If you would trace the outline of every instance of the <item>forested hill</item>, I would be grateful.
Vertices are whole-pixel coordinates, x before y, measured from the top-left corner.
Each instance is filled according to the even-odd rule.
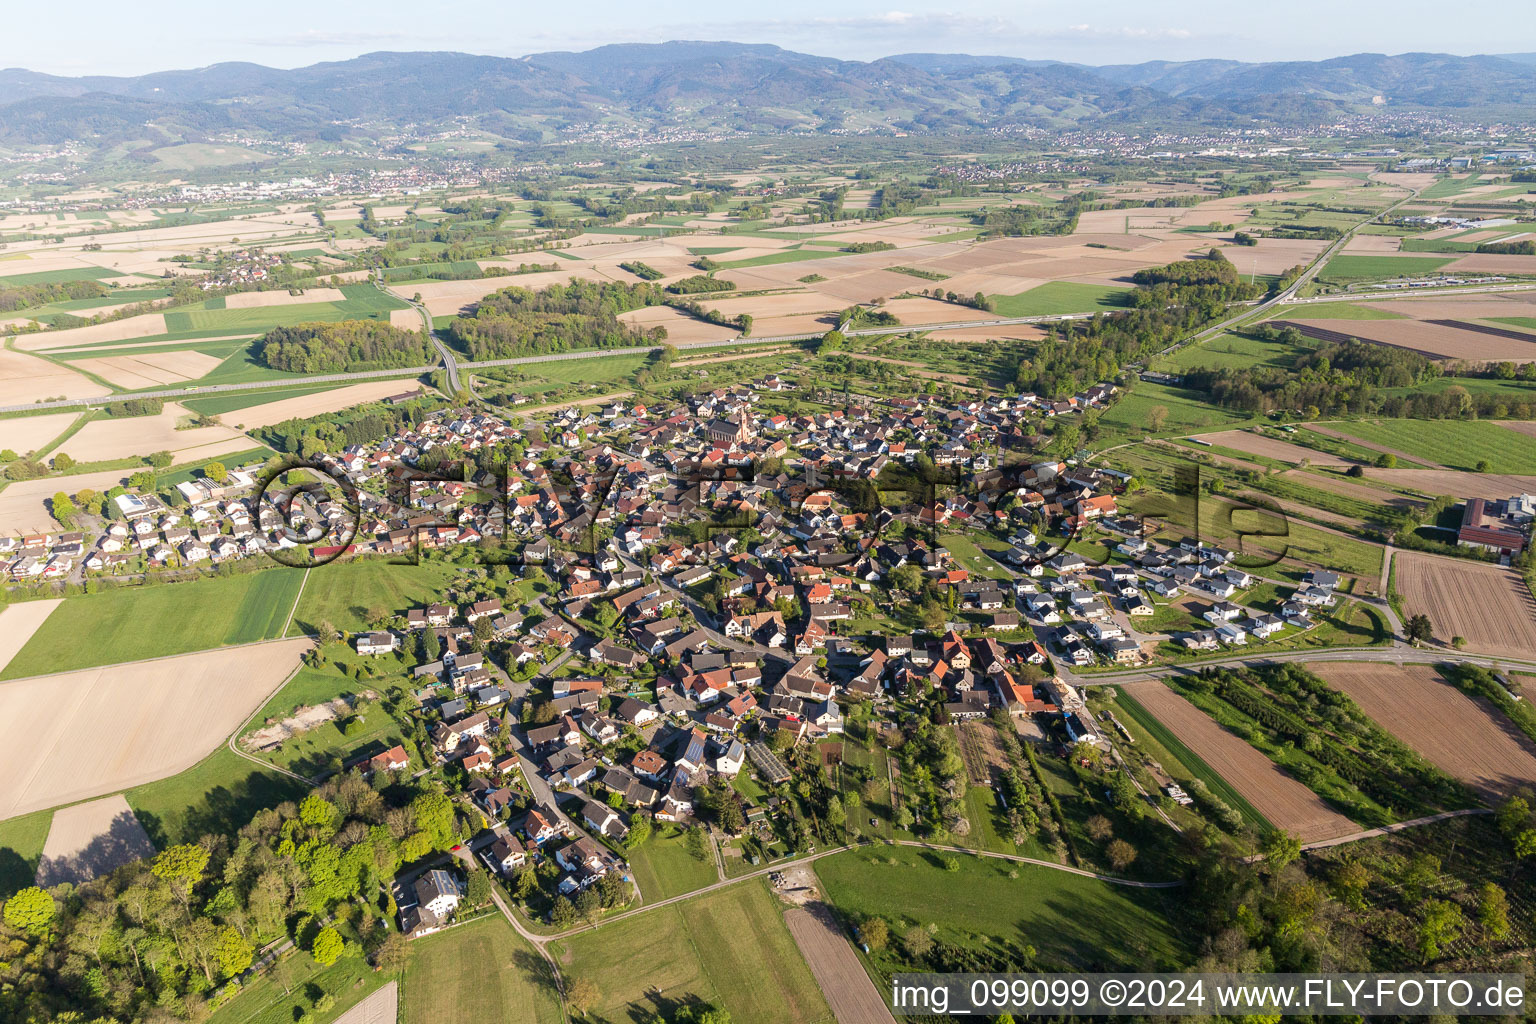
[[[0,70],[0,143],[58,143],[74,139],[141,140],[148,124],[166,141],[238,129],[285,139],[344,139],[362,130],[360,124],[419,124],[464,117],[516,144],[546,140],[561,122],[590,120],[640,125],[677,122],[754,131],[872,126],[909,132],[961,131],[1009,123],[1055,127],[1104,121],[1217,125],[1241,118],[1300,123],[1365,109],[1491,110],[1518,117],[1536,103],[1536,66],[1527,55],[1360,54],[1313,62],[1164,61],[1098,67],[1006,57],[912,53],[863,63],[810,55],[770,46],[720,42],[611,45],[579,53],[545,53],[514,59],[458,53],[382,52],[285,71],[239,62],[125,78],[52,76],[19,69]]]

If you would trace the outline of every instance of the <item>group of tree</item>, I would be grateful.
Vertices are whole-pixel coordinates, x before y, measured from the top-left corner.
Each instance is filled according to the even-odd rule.
[[[377,320],[349,320],[329,323],[307,323],[272,328],[258,343],[259,354],[267,365],[278,370],[300,373],[332,373],[420,366],[435,362],[435,354],[424,332],[405,330]]]
[[[11,1021],[205,1020],[209,1007],[226,997],[228,983],[252,965],[256,949],[286,937],[324,967],[344,956],[368,953],[384,968],[400,966],[404,940],[383,921],[395,910],[388,884],[400,867],[444,851],[467,834],[448,796],[437,790],[384,779],[376,788],[355,774],[337,778],[299,800],[261,811],[234,835],[211,835],[175,845],[78,886],[24,889],[6,901],[3,912],[5,957],[0,960],[0,1019]]]
[[[99,298],[109,294],[109,289],[99,281],[92,280],[50,283],[16,284],[0,285],[0,312],[7,312],[60,302]]]
[[[734,291],[737,287],[734,282],[703,274],[681,279],[666,286],[666,291],[676,295],[699,294]]]
[[[619,319],[619,314],[663,303],[664,292],[651,283],[594,282],[580,279],[535,290],[513,286],[484,297],[472,315],[454,318],[447,331],[454,342],[476,360],[512,358],[527,355],[653,344],[666,337],[663,328],[645,332]]]

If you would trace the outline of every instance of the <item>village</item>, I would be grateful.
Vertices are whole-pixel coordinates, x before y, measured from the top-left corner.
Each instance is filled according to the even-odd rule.
[[[572,911],[627,905],[632,893],[627,853],[632,831],[699,824],[705,802],[721,846],[750,865],[804,852],[812,840],[802,821],[770,791],[794,778],[794,764],[843,734],[850,717],[878,730],[924,715],[948,724],[988,717],[1060,756],[1081,744],[1107,750],[1106,722],[1088,711],[1081,685],[1097,670],[1219,651],[1307,633],[1340,598],[1340,574],[1314,569],[1293,584],[1277,613],[1245,607],[1241,595],[1264,582],[1233,563],[1234,552],[1184,535],[1161,541],[1167,526],[1124,509],[1132,476],[1068,459],[1017,458],[1043,441],[1030,424],[1105,405],[1117,391],[1109,382],[1057,403],[1026,394],[949,402],[927,395],[803,416],[758,411],[760,398],[795,386],[774,375],[692,396],[674,409],[621,403],[559,410],[543,424],[517,423],[478,410],[442,410],[394,435],[270,471],[257,464],[178,484],[175,508],[152,495],[115,494],[119,513],[97,531],[0,539],[12,578],[48,580],[159,567],[229,570],[300,556],[322,573],[333,558],[461,563],[453,599],[389,610],[360,633],[318,637],[408,675],[419,749],[364,750],[343,767],[370,775],[437,770],[487,825],[456,854],[503,877],[510,892],[557,923]],[[445,926],[464,893],[459,873],[435,863],[394,885],[403,931],[420,936]],[[1159,632],[1153,623],[1179,601],[1197,627]]]

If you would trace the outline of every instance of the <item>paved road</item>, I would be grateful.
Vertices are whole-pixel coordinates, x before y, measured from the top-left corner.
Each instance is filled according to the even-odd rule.
[[[379,290],[396,299],[405,302],[418,313],[422,320],[424,330],[443,363],[446,370],[447,383],[450,395],[457,395],[460,390],[460,382],[456,360],[451,350],[436,333],[431,316],[423,304],[404,297],[389,287],[384,278],[382,271],[376,268],[374,272],[374,283]]]

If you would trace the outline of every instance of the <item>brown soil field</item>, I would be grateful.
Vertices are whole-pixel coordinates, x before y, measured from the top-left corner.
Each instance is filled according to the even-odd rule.
[[[1492,564],[1399,550],[1394,556],[1396,588],[1402,597],[1402,605],[1407,615],[1424,614],[1430,619],[1436,640],[1448,645],[1455,635],[1465,637],[1467,650],[1496,656],[1529,658],[1536,649],[1536,604],[1518,573]]]
[[[1536,785],[1536,745],[1490,702],[1468,696],[1451,684],[1433,666],[1332,662],[1319,664],[1313,669],[1331,685],[1349,695],[1386,730],[1448,774],[1468,784],[1492,801],[1520,787]]]
[[[50,516],[45,502],[62,488],[73,494],[85,488],[102,492],[125,482],[131,470],[108,470],[98,472],[14,482],[0,492],[0,533],[19,533],[59,529],[59,524]]]
[[[152,313],[87,326],[18,337],[14,347],[26,351],[47,351],[68,346],[110,341],[126,340],[164,334],[167,330],[163,314]]]
[[[0,420],[0,449],[10,449],[24,455],[42,448],[69,427],[80,414],[74,411],[55,414],[21,416],[11,419]]]
[[[124,797],[117,795],[61,809],[54,814],[37,870],[37,883],[45,888],[64,882],[79,884],[108,873],[123,865],[156,854],[154,846]]]
[[[471,306],[484,296],[505,287],[514,286],[536,289],[557,283],[563,284],[576,277],[602,280],[608,277],[589,265],[561,260],[562,266],[559,271],[459,281],[433,281],[398,286],[398,290],[408,298],[419,293],[429,313],[434,316],[457,314]]]
[[[1354,464],[1337,456],[1245,430],[1229,430],[1197,435],[1200,440],[1207,441],[1215,445],[1294,464],[1308,459],[1311,465],[1345,467]]]
[[[396,1024],[398,1017],[398,982],[391,981],[356,1004],[337,1018],[334,1024]]]
[[[1321,798],[1278,767],[1267,756],[1227,730],[1160,681],[1127,684],[1124,688],[1274,825],[1307,842],[1350,834],[1360,827],[1328,806]]]
[[[10,781],[0,796],[0,819],[109,793],[170,776],[194,765],[218,746],[293,673],[311,641],[300,639],[248,645],[154,660],[17,680],[0,684],[0,774]]]
[[[1470,320],[1503,317],[1523,317],[1536,316],[1536,293],[1491,293],[1487,294],[1470,294],[1463,297],[1436,297],[1391,299],[1375,298],[1363,303],[1373,308],[1407,315],[1422,320],[1443,319],[1457,319]],[[1317,303],[1315,309],[1326,310],[1326,303]]]
[[[1387,490],[1370,486],[1345,478],[1340,473],[1314,472],[1299,469],[1284,472],[1280,475],[1297,483],[1370,502],[1396,507],[1405,507],[1412,503],[1410,499]]]
[[[370,381],[300,396],[285,398],[226,414],[222,419],[226,422],[247,431],[276,424],[291,418],[305,418],[419,389],[421,385],[413,378],[396,378]]]
[[[74,360],[76,367],[128,390],[152,390],[158,387],[177,384],[202,377],[216,369],[222,361],[219,357],[189,350],[171,350],[167,351],[147,351],[141,355],[124,355]]]
[[[1444,269],[1458,273],[1536,275],[1536,256],[1495,254],[1491,253],[1479,254],[1474,253],[1457,260]]]
[[[177,422],[191,413],[175,402],[168,402],[157,416],[99,419],[88,423],[62,445],[60,450],[66,452],[79,462],[99,462],[171,450],[176,464],[251,449],[255,443],[235,429],[223,426],[210,426],[176,430]],[[67,479],[61,484],[73,493],[78,490]]]
[[[725,339],[733,337],[738,333],[735,329],[702,321],[669,307],[649,307],[620,314],[618,319],[645,328],[660,326],[666,328],[668,342],[674,344]],[[755,332],[760,333],[755,325]]]
[[[1449,495],[1457,498],[1506,496],[1536,492],[1536,475],[1483,474],[1451,470],[1385,469],[1365,467],[1366,479],[1375,479],[1391,485],[1410,488],[1427,495]]]
[[[0,612],[0,670],[4,669],[58,605],[62,603],[62,599],[44,599],[10,604]]]
[[[327,287],[316,287],[305,290],[301,295],[293,295],[283,290],[245,292],[228,295],[225,300],[226,308],[237,309],[297,304],[345,301],[346,297],[339,289]]]
[[[1530,362],[1536,359],[1536,344],[1419,320],[1344,320],[1308,319],[1292,321],[1305,330],[1311,328],[1337,338],[1350,338],[1417,351],[1433,359],[1453,359],[1477,362],[1494,361]]]
[[[831,912],[818,903],[804,907],[794,907],[784,913],[785,923],[839,1024],[895,1024],[895,1019],[839,926],[835,924]]]
[[[1345,245],[1343,253],[1350,254],[1398,253],[1401,247],[1401,238],[1393,235],[1378,235],[1357,234]]]
[[[31,403],[41,398],[82,398],[103,396],[111,393],[110,389],[74,371],[35,356],[12,350],[0,350],[0,405],[19,405]],[[6,429],[0,425],[0,436]]]
[[[994,785],[996,774],[1009,767],[1009,761],[999,744],[996,725],[989,721],[970,721],[955,724],[956,736],[962,757],[973,784],[989,786]]]

